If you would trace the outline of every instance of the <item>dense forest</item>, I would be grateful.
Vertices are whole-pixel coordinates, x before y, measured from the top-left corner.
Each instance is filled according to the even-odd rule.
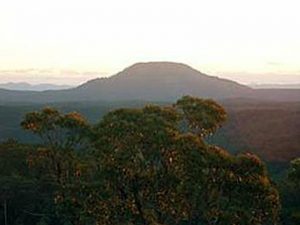
[[[265,163],[257,156],[250,152],[230,154],[230,149],[224,149],[213,142],[213,136],[228,118],[225,109],[215,101],[185,96],[172,105],[148,105],[136,108],[135,107],[115,109],[105,114],[96,124],[92,124],[80,114],[75,112],[64,113],[54,108],[45,108],[23,115],[21,126],[25,131],[34,134],[38,141],[31,143],[22,143],[11,138],[0,143],[0,192],[1,209],[0,219],[2,225],[74,225],[119,224],[167,225],[176,224],[242,224],[247,225],[300,224],[300,159],[294,159],[281,177],[274,180],[268,172]]]

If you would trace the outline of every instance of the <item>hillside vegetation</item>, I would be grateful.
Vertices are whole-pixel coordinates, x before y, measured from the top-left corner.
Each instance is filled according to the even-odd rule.
[[[227,148],[232,152],[241,152],[250,150],[269,162],[288,162],[292,159],[299,156],[300,136],[300,127],[299,123],[300,119],[300,102],[288,103],[280,103],[260,101],[251,101],[244,99],[235,99],[237,100],[223,101],[222,104],[228,113],[228,120],[220,130],[211,138],[213,143],[217,143]],[[101,117],[111,110],[122,107],[140,107],[150,103],[142,101],[126,101],[122,102],[75,102],[63,103],[41,104],[7,104],[0,106],[0,140],[4,141],[8,138],[16,138],[21,141],[27,142],[38,141],[36,138],[22,130],[19,125],[26,113],[32,111],[38,110],[47,106],[55,107],[64,112],[77,111],[83,115],[93,124],[99,121]],[[156,102],[156,104],[163,105],[168,104],[163,102]]]
[[[0,183],[0,199],[3,203],[4,213],[0,218],[10,224],[33,224],[79,225],[116,224],[125,225],[129,224],[154,225],[216,224],[275,225],[280,222],[280,205],[279,192],[269,178],[265,165],[257,156],[251,153],[232,155],[219,146],[207,143],[204,139],[213,135],[227,119],[227,114],[223,107],[214,101],[185,96],[172,105],[163,106],[149,105],[139,108],[123,108],[114,110],[108,113],[95,125],[91,125],[83,116],[76,112],[62,113],[53,108],[47,108],[26,114],[21,123],[22,128],[40,138],[42,142],[38,145],[23,145],[11,140],[0,145],[1,162]]]

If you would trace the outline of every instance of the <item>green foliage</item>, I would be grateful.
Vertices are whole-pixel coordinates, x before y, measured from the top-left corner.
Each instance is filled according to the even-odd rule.
[[[290,162],[290,167],[287,171],[287,177],[284,178],[280,183],[280,189],[282,201],[283,208],[282,219],[284,225],[295,225],[299,224],[300,218],[300,197],[299,199],[300,193],[300,159],[296,158]]]
[[[12,140],[0,144],[0,201],[1,205],[0,210],[1,211],[0,218],[1,224],[4,224],[4,205],[6,205],[7,210],[6,215],[8,224],[13,225],[29,225],[38,223],[43,220],[47,221],[50,220],[59,225],[58,221],[56,219],[55,215],[52,214],[53,210],[52,199],[50,193],[53,190],[51,185],[44,180],[42,176],[36,176],[37,174],[33,170],[28,167],[28,157],[35,152],[35,146],[20,144]]]
[[[111,112],[96,126],[94,139],[95,145],[94,155],[98,158],[103,178],[105,200],[100,199],[98,205],[103,206],[96,212],[103,211],[108,212],[104,215],[100,214],[99,220],[101,224],[174,224],[276,224],[279,207],[278,193],[271,183],[266,174],[265,167],[258,157],[251,154],[246,154],[235,157],[218,147],[205,144],[202,137],[215,131],[226,118],[226,113],[218,104],[210,100],[203,100],[185,96],[170,108],[148,106],[142,109],[122,109]],[[186,133],[181,130],[181,126],[184,121],[193,133]],[[118,209],[113,211],[109,208]]]
[[[184,119],[188,122],[188,128],[193,132],[202,136],[212,135],[221,125],[225,121],[227,117],[226,113],[222,106],[221,106],[214,101],[210,99],[201,99],[189,96],[185,96],[178,100],[175,106],[182,111]]]
[[[300,158],[298,158],[291,161],[291,167],[289,173],[289,179],[296,185],[300,186]]]
[[[90,126],[84,118],[77,113],[61,114],[58,110],[50,108],[27,114],[22,123],[22,127],[41,137],[44,143],[30,151],[25,157],[30,169],[31,176],[38,179],[39,184],[49,184],[48,193],[53,204],[49,207],[49,211],[54,212],[60,223],[77,225],[86,224],[141,224],[145,225],[224,224],[262,225],[277,224],[278,214],[280,207],[278,193],[269,179],[264,165],[257,156],[249,153],[233,156],[223,149],[206,143],[202,138],[215,132],[227,118],[226,113],[222,107],[212,100],[206,100],[185,96],[172,106],[166,107],[150,105],[137,109],[120,109],[112,111],[103,117],[101,121],[94,126]],[[54,220],[44,217],[37,222],[44,224]]]
[[[83,143],[83,139],[88,135],[89,129],[89,125],[85,118],[78,113],[74,112],[63,115],[58,110],[51,108],[45,108],[40,112],[34,112],[26,114],[24,119],[21,123],[22,128],[29,131],[33,133],[38,135],[44,142],[44,144],[53,148],[67,149],[79,147]]]
[[[75,112],[66,114],[62,114],[54,108],[46,108],[39,112],[33,112],[27,114],[21,124],[24,129],[38,135],[43,141],[44,145],[36,149],[28,158],[28,163],[30,167],[35,169],[39,174],[49,181],[55,190],[51,193],[55,206],[56,212],[62,220],[74,224],[80,223],[86,219],[87,215],[82,215],[81,197],[83,188],[89,177],[85,176],[90,166],[83,151],[88,149],[88,141],[91,131],[90,126],[84,118],[79,114]]]

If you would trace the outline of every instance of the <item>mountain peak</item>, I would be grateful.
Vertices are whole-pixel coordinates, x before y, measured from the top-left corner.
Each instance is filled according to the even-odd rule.
[[[185,71],[185,72],[189,71],[193,71],[198,73],[202,73],[194,69],[188,65],[182,63],[166,61],[152,61],[150,62],[142,62],[136,63],[128,67],[118,74],[124,73],[127,74],[127,73],[131,73],[147,71],[154,71],[152,72],[158,71],[156,72],[163,71],[168,72],[175,71],[179,72],[180,71]]]
[[[169,67],[176,68],[174,67],[181,68],[192,68],[188,65],[183,63],[168,61],[151,61],[147,62],[140,62],[136,63],[131,66],[130,66],[126,69],[131,68],[136,68],[149,67],[153,68],[162,67],[164,68]]]
[[[206,75],[187,65],[182,63],[170,62],[142,62],[131,65],[122,71],[108,78],[96,79],[88,82],[79,87],[82,91],[90,90],[94,96],[105,96],[109,99],[126,100],[132,99],[155,100],[173,100],[184,95],[188,94],[203,97],[219,98],[222,97],[230,97],[243,95],[251,89],[230,80],[221,79],[217,77]]]

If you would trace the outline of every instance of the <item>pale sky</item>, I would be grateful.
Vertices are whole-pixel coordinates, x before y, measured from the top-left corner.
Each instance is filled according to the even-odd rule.
[[[144,61],[172,61],[186,63],[199,70],[209,74],[236,80],[242,83],[300,83],[300,2],[296,0],[225,0],[186,0],[182,1],[172,0],[104,0],[2,0],[0,4],[0,83],[10,81],[28,81],[32,83],[46,82],[59,83],[79,83],[94,77],[111,75],[134,63]]]

